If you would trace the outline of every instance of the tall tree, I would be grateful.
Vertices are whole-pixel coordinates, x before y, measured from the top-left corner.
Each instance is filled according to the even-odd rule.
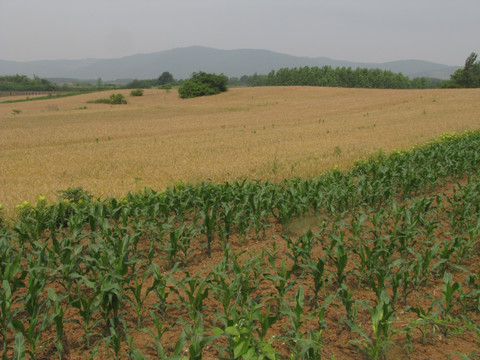
[[[164,85],[169,84],[174,82],[174,79],[172,74],[168,72],[164,72],[159,76],[158,80],[158,84],[160,85]]]
[[[451,80],[456,84],[461,87],[470,88],[476,88],[480,87],[480,61],[477,61],[478,54],[472,52],[466,60],[464,68],[459,69],[451,76]]]

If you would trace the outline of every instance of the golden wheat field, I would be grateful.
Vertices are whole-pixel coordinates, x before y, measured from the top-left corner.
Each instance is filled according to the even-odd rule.
[[[290,177],[312,177],[336,166],[343,168],[380,150],[388,152],[421,144],[445,132],[458,132],[480,128],[480,89],[383,90],[307,87],[259,87],[255,88],[233,88],[221,95],[184,100],[180,98],[175,90],[146,90],[143,97],[129,97],[129,90],[102,92],[57,99],[0,104],[0,202],[8,215],[13,215],[15,206],[23,201],[35,202],[38,195],[42,194],[53,200],[57,191],[79,186],[98,197],[113,196],[121,197],[128,192],[141,190],[145,187],[161,190],[178,182],[195,182],[208,179],[223,182],[233,178],[267,180],[279,180]],[[90,104],[86,101],[108,97],[113,92],[122,92],[128,101],[127,105]]]

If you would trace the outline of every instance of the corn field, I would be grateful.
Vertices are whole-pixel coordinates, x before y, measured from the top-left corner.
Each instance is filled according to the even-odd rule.
[[[466,339],[471,346],[448,355],[469,358],[480,355],[480,130],[457,135],[445,135],[419,148],[378,155],[357,164],[346,173],[335,169],[313,179],[291,179],[278,183],[270,182],[234,181],[223,183],[179,184],[161,192],[148,189],[119,198],[96,199],[79,187],[58,192],[58,201],[50,203],[40,196],[36,205],[26,203],[19,206],[17,219],[0,221],[0,339],[2,359],[132,358],[137,359],[269,359],[416,358],[418,349],[428,344],[441,348],[441,339]]]

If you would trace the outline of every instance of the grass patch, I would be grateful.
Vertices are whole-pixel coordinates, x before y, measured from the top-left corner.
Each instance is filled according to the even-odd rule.
[[[99,103],[115,105],[122,104],[127,104],[127,102],[123,95],[119,93],[115,94],[111,94],[109,98],[108,99],[104,98],[102,98],[90,101],[87,101],[87,103]]]
[[[27,96],[27,98],[23,99],[1,101],[0,104],[15,103],[25,102],[29,101],[33,101],[44,100],[61,98],[73,96],[80,95],[88,93],[89,92],[71,92],[73,93],[52,94],[51,94],[44,96],[40,96],[31,98]]]

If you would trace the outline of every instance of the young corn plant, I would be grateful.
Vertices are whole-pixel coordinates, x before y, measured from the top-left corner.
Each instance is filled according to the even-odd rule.
[[[334,297],[332,294],[326,298],[324,303],[313,312],[317,319],[317,330],[312,327],[302,336],[297,335],[296,344],[293,351],[293,355],[299,359],[314,360],[318,360],[322,359],[322,352],[324,341],[322,336],[325,329],[328,329],[327,324],[325,321],[325,315],[327,309]]]
[[[351,340],[350,343],[361,352],[366,355],[368,359],[376,360],[383,358],[389,348],[393,345],[392,336],[400,331],[394,329],[393,324],[395,317],[395,311],[391,305],[390,300],[386,292],[384,290],[380,295],[377,305],[374,308],[366,303],[361,304],[370,311],[373,333],[371,335],[365,330],[353,322],[348,322],[353,332],[358,333],[362,338],[360,339]]]
[[[74,319],[73,321],[79,325],[80,325],[83,331],[86,345],[90,348],[92,344],[91,339],[93,334],[93,330],[97,327],[98,323],[94,316],[99,309],[100,295],[100,290],[95,282],[91,281],[85,276],[79,276],[79,278],[75,288],[70,296],[69,302],[71,306],[77,310],[81,320]]]
[[[213,328],[213,333],[218,337],[226,337],[228,341],[228,345],[219,349],[221,354],[227,356],[232,359],[253,359],[257,360],[268,359],[276,359],[276,355],[275,351],[271,345],[271,341],[265,341],[265,336],[268,329],[277,320],[277,314],[271,314],[268,310],[268,314],[262,314],[261,310],[263,303],[257,303],[254,299],[250,299],[247,304],[239,309],[231,309],[228,315],[219,317],[219,321],[223,324],[223,329],[217,327]],[[259,330],[257,322],[261,322]],[[255,332],[260,336],[258,337],[254,336]]]
[[[302,265],[310,262],[312,254],[312,250],[314,246],[315,242],[315,235],[310,229],[308,231],[296,239],[292,239],[290,236],[286,235],[283,236],[289,250],[288,256],[293,260],[295,268],[300,269]]]
[[[442,285],[442,298],[438,300],[434,301],[434,304],[438,304],[440,309],[440,317],[442,321],[437,323],[445,337],[450,330],[450,323],[456,320],[451,316],[451,312],[455,304],[459,302],[462,290],[461,287],[461,283],[454,281],[452,277],[452,274],[448,272],[444,274]],[[457,297],[454,297],[455,293],[458,293]]]
[[[152,268],[154,281],[155,285],[152,290],[156,296],[158,301],[154,306],[156,310],[160,315],[163,321],[164,320],[168,304],[167,299],[171,291],[178,292],[178,290],[174,287],[168,286],[166,282],[175,282],[174,278],[171,275],[178,269],[175,265],[169,274],[164,275],[156,265],[153,265]]]
[[[174,280],[177,289],[181,290],[179,297],[182,303],[188,311],[189,315],[193,322],[196,322],[203,309],[204,304],[204,300],[208,297],[209,291],[209,287],[207,282],[207,278],[203,277],[199,274],[191,276],[188,271],[185,271],[185,277],[180,280]],[[182,291],[187,297],[182,296]]]
[[[25,288],[24,281],[27,275],[27,270],[23,267],[22,262],[23,250],[21,249],[17,252],[15,248],[7,241],[6,237],[1,236],[0,239],[0,277],[1,281],[0,294],[0,337],[2,345],[2,359],[7,357],[8,345],[10,341],[9,331],[22,308],[21,306],[16,308],[16,304],[21,302],[24,296],[19,293],[20,289]]]
[[[144,305],[146,300],[150,293],[154,291],[158,287],[162,286],[163,279],[161,277],[155,276],[153,282],[151,286],[146,286],[146,280],[152,276],[152,272],[159,269],[156,265],[151,265],[151,267],[145,271],[143,273],[140,277],[138,274],[135,280],[135,284],[127,287],[127,291],[132,295],[132,298],[128,297],[127,296],[127,300],[131,305],[135,311],[137,319],[137,329],[141,329],[142,324],[142,320],[147,309]]]
[[[40,264],[33,262],[39,259],[35,259],[34,261],[30,260],[28,266],[28,271],[27,294],[23,300],[24,304],[24,309],[26,316],[20,319],[16,319],[12,321],[12,325],[15,331],[21,332],[27,344],[26,353],[35,359],[47,344],[48,340],[44,340],[43,335],[46,330],[53,324],[53,317],[50,313],[51,305],[51,300],[47,297],[42,296],[47,284],[46,271]]]
[[[313,280],[313,285],[312,289],[314,294],[313,298],[311,298],[311,304],[315,305],[318,304],[319,299],[319,295],[322,289],[323,289],[325,293],[325,286],[328,281],[326,278],[326,274],[325,269],[326,259],[322,257],[318,257],[317,261],[311,259],[310,262],[302,266],[312,276]]]
[[[347,276],[346,272],[346,268],[348,261],[348,255],[345,248],[343,241],[343,235],[340,241],[336,241],[333,251],[327,251],[327,255],[332,263],[336,268],[336,274],[337,286],[341,286],[342,282],[346,281]]]
[[[202,225],[201,232],[205,235],[207,242],[206,244],[207,254],[210,258],[211,254],[212,245],[214,238],[215,230],[217,223],[217,211],[218,203],[210,199],[206,199],[203,203],[200,209],[200,216],[202,220]]]
[[[99,293],[100,303],[100,308],[105,329],[108,335],[112,335],[114,340],[117,335],[123,320],[120,313],[125,296],[120,285],[122,280],[117,273],[110,273],[108,274],[100,274],[99,281],[99,285],[100,289]],[[112,334],[112,329],[116,331]]]
[[[169,236],[165,246],[165,250],[167,254],[169,265],[171,268],[175,263],[180,262],[185,265],[188,263],[188,257],[194,250],[191,245],[192,240],[194,239],[199,231],[198,227],[195,225],[188,225],[187,223],[183,222],[178,226],[171,222],[168,227],[168,231]]]
[[[147,346],[155,351],[158,358],[163,360],[168,358],[167,353],[162,343],[162,338],[165,333],[169,328],[163,324],[165,323],[150,309],[149,314],[153,321],[155,332],[147,328],[140,329],[140,331],[144,332],[150,335],[152,341],[155,346],[150,344]],[[184,348],[184,342],[181,347]]]
[[[193,326],[189,324],[185,326],[182,334],[186,339],[189,344],[188,349],[188,356],[189,360],[201,360],[203,355],[203,349],[210,344],[215,340],[215,336],[210,335],[206,335],[206,331],[203,325],[203,316],[199,313]]]
[[[53,309],[53,320],[55,324],[56,334],[56,338],[55,345],[57,349],[57,353],[59,357],[59,359],[63,359],[64,349],[64,332],[65,312],[67,311],[69,304],[66,300],[68,300],[67,295],[58,295],[53,289],[49,288],[47,290],[49,299],[51,300]]]

